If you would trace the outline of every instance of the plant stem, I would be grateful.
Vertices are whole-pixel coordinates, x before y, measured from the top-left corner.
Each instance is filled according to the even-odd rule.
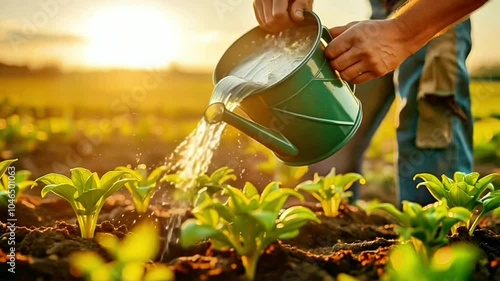
[[[325,216],[329,217],[333,217],[330,202],[330,200],[323,200],[325,201],[321,201],[321,203],[323,210]]]
[[[242,262],[245,269],[245,275],[249,281],[253,281],[255,277],[256,270],[259,259],[260,256],[258,252],[257,252],[241,256]]]
[[[150,201],[150,197],[148,195],[143,202],[140,198],[135,198],[134,196],[133,200],[135,207],[136,211],[141,214],[147,212],[148,210],[149,205]]]
[[[83,238],[94,238],[94,234],[97,222],[97,217],[96,213],[90,213],[92,214],[84,215],[78,215],[77,218],[79,225],[82,239]]]
[[[469,229],[469,235],[472,236],[473,236],[474,231],[483,216],[483,212],[481,212],[476,218],[472,225]]]

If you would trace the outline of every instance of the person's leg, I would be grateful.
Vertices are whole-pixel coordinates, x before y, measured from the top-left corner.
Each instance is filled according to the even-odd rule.
[[[362,165],[363,156],[374,134],[390,108],[395,96],[395,91],[393,81],[393,74],[391,73],[381,78],[370,81],[356,86],[355,95],[361,101],[363,114],[362,122],[358,130],[350,141],[339,151],[329,158],[316,164],[309,166],[309,173],[306,177],[311,178],[312,174],[317,173],[320,175],[326,175],[334,166],[337,173],[341,174],[352,172],[362,173],[361,169]],[[353,199],[357,199],[358,195],[357,190],[357,186],[353,186],[352,190],[354,194]]]
[[[398,148],[398,175],[399,201],[408,200],[425,205],[436,201],[425,188],[415,189],[418,182],[413,179],[415,174],[422,173],[430,173],[441,178],[442,173],[452,178],[454,171],[471,172],[473,163],[472,138],[472,122],[469,87],[469,77],[465,62],[471,48],[470,27],[470,21],[467,20],[446,33],[430,42],[421,50],[412,56],[402,64],[398,71],[398,87],[402,100],[400,108],[399,125],[397,130]]]

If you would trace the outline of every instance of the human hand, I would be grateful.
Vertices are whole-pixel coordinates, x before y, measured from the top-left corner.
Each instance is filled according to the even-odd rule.
[[[360,84],[382,76],[396,69],[407,58],[416,51],[408,32],[403,29],[395,22],[390,20],[373,20],[350,23],[344,26],[335,27],[329,30],[334,38],[325,49],[325,55],[330,61],[331,66],[339,72],[342,79],[356,84]]]
[[[256,18],[261,28],[273,33],[277,33],[291,26],[296,22],[300,22],[304,19],[303,10],[312,10],[313,0],[255,0],[253,5]]]

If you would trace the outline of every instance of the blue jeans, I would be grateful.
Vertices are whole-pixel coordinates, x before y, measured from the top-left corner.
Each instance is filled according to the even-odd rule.
[[[420,173],[431,173],[439,177],[444,174],[452,178],[454,171],[471,172],[473,164],[473,151],[472,146],[473,124],[471,112],[469,85],[469,75],[465,63],[471,48],[470,21],[466,20],[432,41],[423,48],[405,61],[395,73],[357,86],[356,95],[363,104],[363,122],[353,138],[344,148],[328,159],[310,166],[311,173],[317,172],[324,176],[333,166],[338,173],[356,172],[361,173],[362,158],[374,134],[394,101],[396,93],[402,98],[398,114],[397,139],[397,176],[398,202],[406,200],[426,205],[435,201],[426,188],[416,189],[417,181],[413,180],[414,175]],[[358,197],[357,186],[353,186],[354,200]]]

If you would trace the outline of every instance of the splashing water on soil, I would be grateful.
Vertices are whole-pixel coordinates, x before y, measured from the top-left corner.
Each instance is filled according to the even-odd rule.
[[[249,57],[232,70],[229,74],[218,82],[213,91],[209,104],[223,102],[227,110],[232,111],[238,106],[240,102],[253,93],[266,89],[283,79],[299,66],[314,44],[314,39],[309,29],[304,32],[292,34],[284,32],[278,35],[269,35],[260,43],[252,42],[256,55]],[[207,172],[214,153],[218,146],[226,125],[223,121],[216,124],[209,124],[202,118],[196,128],[174,151],[165,161],[169,172],[175,171],[181,177],[181,182],[177,183],[175,187],[187,193],[196,184],[196,179]],[[180,215],[173,213],[165,229],[167,231],[166,244],[162,257],[168,251],[169,245],[172,241],[179,240],[175,236],[182,223]],[[190,202],[176,202],[179,207],[186,208]]]

